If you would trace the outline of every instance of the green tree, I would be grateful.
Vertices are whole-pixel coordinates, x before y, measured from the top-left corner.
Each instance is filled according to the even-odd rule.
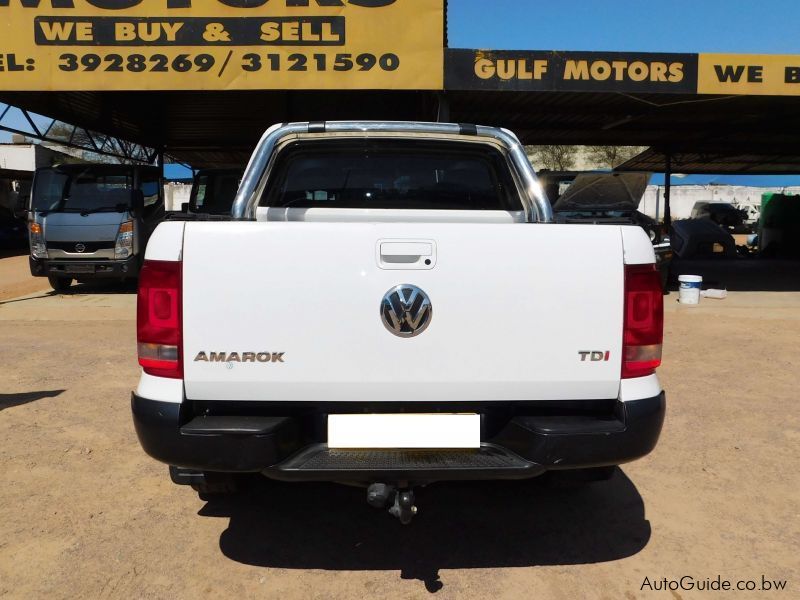
[[[626,162],[646,149],[646,147],[638,146],[603,146],[595,145],[593,146],[587,146],[586,151],[587,158],[598,168],[615,168]]]
[[[533,146],[526,146],[526,151],[532,163],[537,170],[546,169],[552,171],[567,171],[573,168],[576,162],[578,153],[578,147],[569,145],[535,145]]]

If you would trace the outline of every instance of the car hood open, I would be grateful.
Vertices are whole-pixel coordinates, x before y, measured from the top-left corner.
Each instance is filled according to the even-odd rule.
[[[572,183],[556,202],[553,208],[555,212],[582,211],[636,211],[650,179],[650,173],[587,173],[578,175]]]

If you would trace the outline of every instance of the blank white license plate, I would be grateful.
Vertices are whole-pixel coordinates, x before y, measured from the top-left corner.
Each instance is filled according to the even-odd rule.
[[[95,265],[88,265],[70,264],[65,267],[65,271],[69,273],[95,273]]]
[[[333,448],[383,448],[425,449],[464,448],[480,448],[480,414],[338,414],[328,416],[328,447]]]

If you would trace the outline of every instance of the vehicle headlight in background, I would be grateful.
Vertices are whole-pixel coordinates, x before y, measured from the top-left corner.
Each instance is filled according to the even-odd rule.
[[[31,222],[29,228],[30,248],[32,257],[39,259],[47,258],[47,250],[42,233],[42,227],[39,223]]]
[[[115,259],[125,259],[129,257],[133,254],[133,221],[127,221],[120,224],[115,244],[114,255]]]

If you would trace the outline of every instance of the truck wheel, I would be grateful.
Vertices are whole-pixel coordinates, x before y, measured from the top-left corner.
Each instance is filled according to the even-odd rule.
[[[51,287],[56,291],[61,292],[65,291],[69,289],[72,283],[72,278],[62,277],[55,275],[48,275],[48,281]]]

